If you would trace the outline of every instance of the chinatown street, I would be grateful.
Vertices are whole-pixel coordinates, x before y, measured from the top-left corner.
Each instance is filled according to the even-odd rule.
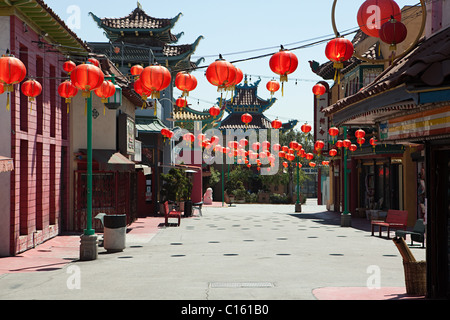
[[[163,227],[164,219],[160,217],[139,219],[128,228],[126,249],[122,252],[107,253],[102,247],[98,247],[98,259],[91,261],[79,261],[79,236],[59,236],[34,249],[14,257],[0,258],[0,299],[5,300],[143,300],[376,300],[419,299],[424,297],[411,297],[406,294],[402,258],[392,239],[394,231],[389,239],[370,235],[370,222],[362,218],[352,218],[352,227],[341,227],[339,213],[326,212],[326,206],[316,206],[316,199],[309,199],[300,213],[294,213],[294,205],[276,205],[238,204],[233,207],[221,207],[221,203],[203,207],[203,215],[182,219],[181,226]],[[417,260],[425,260],[425,250],[418,244],[410,248]]]

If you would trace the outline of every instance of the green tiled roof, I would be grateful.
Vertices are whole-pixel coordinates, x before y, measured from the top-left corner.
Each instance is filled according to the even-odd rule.
[[[135,122],[136,127],[139,133],[160,133],[160,132],[163,128],[167,128],[158,117],[136,117]]]

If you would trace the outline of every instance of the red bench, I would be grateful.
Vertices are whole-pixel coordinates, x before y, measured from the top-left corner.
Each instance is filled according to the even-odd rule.
[[[181,220],[181,213],[180,211],[176,211],[174,210],[170,211],[168,202],[167,200],[164,204],[165,218],[165,226],[168,226],[169,224],[168,219],[171,218],[177,218],[178,220],[178,226],[180,226]]]
[[[382,227],[387,227],[387,236],[389,239],[389,234],[391,229],[397,229],[406,230],[407,224],[408,212],[399,210],[388,210],[387,216],[385,221],[377,220],[372,220],[371,225],[372,237],[374,234],[374,227],[377,226],[379,227],[379,236],[382,237]]]

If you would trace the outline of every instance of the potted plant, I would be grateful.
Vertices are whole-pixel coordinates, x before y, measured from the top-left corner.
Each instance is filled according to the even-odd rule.
[[[192,183],[190,181],[185,175],[183,170],[179,169],[171,168],[167,174],[162,174],[161,176],[163,183],[161,190],[161,194],[163,202],[168,201],[173,201],[177,203],[179,207],[180,211],[185,211],[184,204],[184,200],[190,200],[190,195],[192,187]]]

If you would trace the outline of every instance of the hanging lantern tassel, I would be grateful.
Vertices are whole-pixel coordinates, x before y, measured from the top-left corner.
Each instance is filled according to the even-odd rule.
[[[334,81],[336,82],[337,79],[337,83],[340,84],[340,81],[341,75],[340,71],[343,67],[343,63],[341,62],[334,62],[334,68],[336,69],[335,74]]]
[[[5,84],[4,87],[5,87],[5,91],[7,91],[7,102],[6,107],[7,111],[10,111],[10,96],[11,94],[14,90],[14,88],[12,84]]]
[[[285,75],[281,75],[280,80],[282,84],[281,93],[282,91],[282,97],[284,97],[284,83],[288,81],[288,77],[286,73]]]
[[[30,112],[32,112],[32,108],[34,99],[33,97],[29,97],[28,101],[29,99],[30,108]]]
[[[7,111],[10,111],[10,92],[7,92],[7,102],[6,107]]]
[[[70,110],[70,108],[71,98],[66,98],[65,103],[66,101],[67,107],[67,114],[69,114]]]

